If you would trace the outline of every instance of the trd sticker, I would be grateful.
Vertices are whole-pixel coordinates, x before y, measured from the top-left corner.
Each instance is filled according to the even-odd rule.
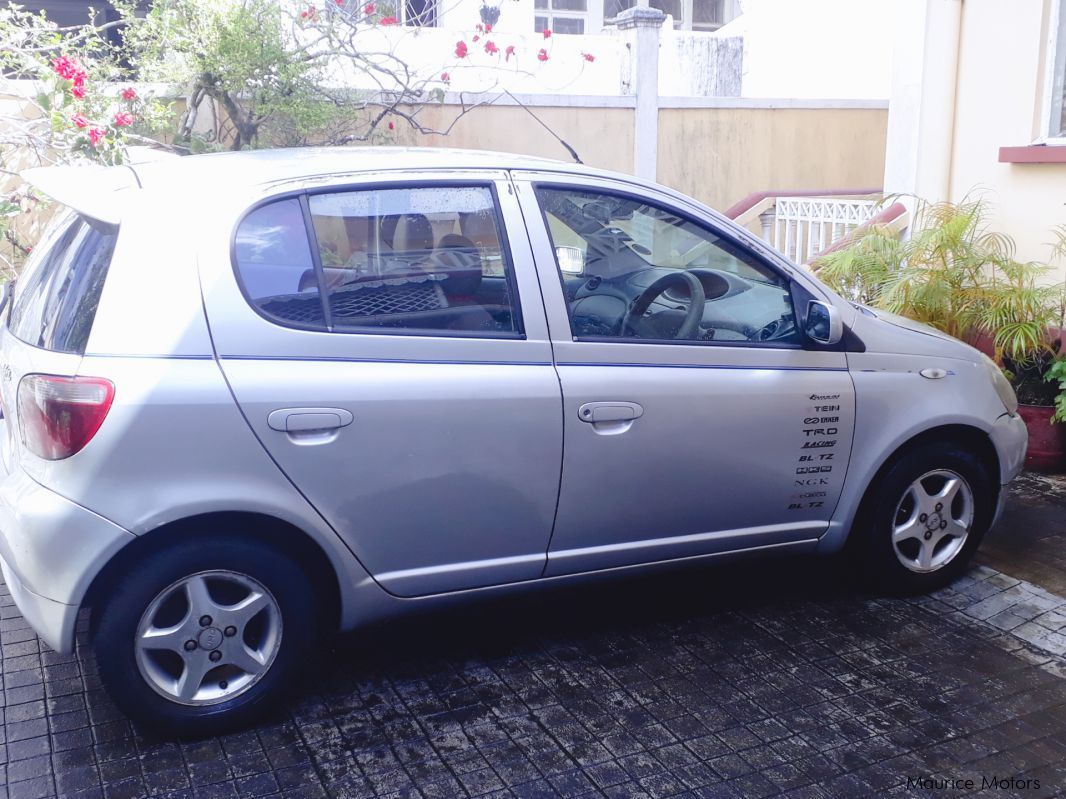
[[[803,429],[804,435],[808,437],[817,436],[834,436],[838,434],[838,428],[834,427],[829,427],[825,428],[809,428]]]

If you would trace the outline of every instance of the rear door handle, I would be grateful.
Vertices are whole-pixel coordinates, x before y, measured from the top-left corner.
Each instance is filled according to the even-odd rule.
[[[578,412],[579,417],[582,421],[593,424],[607,422],[618,422],[635,420],[643,415],[643,407],[636,403],[624,401],[603,401],[585,403],[580,406]]]
[[[351,424],[354,418],[352,413],[344,409],[336,408],[287,408],[273,411],[268,415],[268,425],[274,430],[292,433],[335,430]]]

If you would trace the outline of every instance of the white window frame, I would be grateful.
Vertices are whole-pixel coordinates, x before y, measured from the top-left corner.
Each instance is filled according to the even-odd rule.
[[[1066,19],[1062,19],[1066,8],[1065,0],[1051,0],[1051,5],[1045,52],[1045,69],[1042,108],[1040,119],[1041,128],[1036,143],[1061,146],[1066,146],[1066,135],[1055,136],[1051,135],[1052,118],[1056,108],[1056,93],[1061,99],[1066,82]],[[1062,106],[1066,101],[1059,99],[1059,113],[1061,117]]]
[[[552,0],[547,0],[548,9],[538,9],[534,7],[534,23],[537,17],[547,17],[548,27],[555,35],[555,19],[578,19],[584,21],[584,32],[576,35],[586,35],[594,33],[598,33],[603,24],[602,13],[604,0],[586,0],[586,11],[554,10],[552,7]],[[559,33],[559,35],[573,35],[571,34]],[[598,9],[599,13],[595,13],[594,9]]]

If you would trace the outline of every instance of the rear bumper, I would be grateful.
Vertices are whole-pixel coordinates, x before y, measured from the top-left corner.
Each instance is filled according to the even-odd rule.
[[[72,652],[76,618],[83,599],[94,577],[113,554],[134,538],[132,534],[94,513],[35,482],[16,465],[9,473],[0,475],[0,567],[13,599],[24,617],[49,646],[60,652]]]

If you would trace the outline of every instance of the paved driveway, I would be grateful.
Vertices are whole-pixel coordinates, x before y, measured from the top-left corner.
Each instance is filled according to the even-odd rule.
[[[102,694],[92,660],[46,652],[0,587],[3,708],[0,758],[10,797],[454,797],[477,796],[738,797],[952,796],[981,792],[982,780],[1000,780],[988,796],[1052,796],[1066,791],[1066,660],[1066,602],[1036,587],[984,566],[938,596],[909,601],[872,598],[840,586],[839,575],[823,562],[795,560],[710,569],[541,595],[533,602],[510,600],[396,623],[339,641],[327,655],[307,654],[307,679],[292,702],[255,730],[206,741],[168,743],[133,730]],[[953,789],[928,791],[907,779],[958,779]],[[988,546],[1010,532],[1010,515]],[[1047,513],[1063,512],[1051,496]]]

